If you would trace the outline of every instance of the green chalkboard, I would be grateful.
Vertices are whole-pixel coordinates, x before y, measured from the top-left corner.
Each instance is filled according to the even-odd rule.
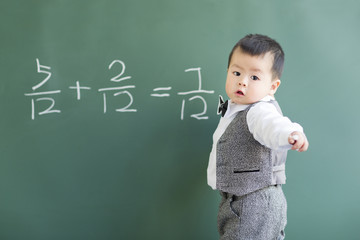
[[[286,233],[288,239],[358,239],[360,234],[358,223],[360,194],[358,190],[360,162],[357,151],[360,115],[358,92],[360,88],[359,74],[360,36],[358,25],[360,18],[360,2],[347,0],[316,1],[246,0],[192,0],[176,1],[154,0],[71,0],[0,0],[0,153],[0,240],[73,240],[164,239],[218,239],[216,223],[219,194],[207,187],[206,172],[213,134],[219,118],[216,114],[218,95],[226,96],[224,89],[228,54],[235,42],[248,33],[261,33],[273,37],[283,46],[286,56],[285,69],[277,97],[285,115],[302,124],[311,144],[309,151],[305,153],[289,152],[287,167],[287,183],[284,187],[289,207]]]

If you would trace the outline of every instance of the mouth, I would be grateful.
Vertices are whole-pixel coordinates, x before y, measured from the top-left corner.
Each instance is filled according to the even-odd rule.
[[[240,96],[244,96],[244,93],[240,90],[239,89],[236,93],[236,95]]]

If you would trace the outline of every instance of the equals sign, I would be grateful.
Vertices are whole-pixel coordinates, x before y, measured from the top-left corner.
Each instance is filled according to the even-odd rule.
[[[168,97],[171,95],[168,93],[154,93],[152,94],[151,95],[151,96],[156,97]],[[154,92],[167,91],[171,90],[173,88],[169,87],[165,87],[161,88],[157,88],[153,89]]]

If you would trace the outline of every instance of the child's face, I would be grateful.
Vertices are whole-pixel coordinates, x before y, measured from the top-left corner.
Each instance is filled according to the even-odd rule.
[[[272,79],[272,74],[273,54],[269,52],[262,56],[252,56],[243,52],[239,47],[234,52],[232,56],[228,70],[226,82],[226,92],[228,96],[234,103],[241,104],[251,104],[256,102],[268,95],[274,95],[280,83],[280,79]]]

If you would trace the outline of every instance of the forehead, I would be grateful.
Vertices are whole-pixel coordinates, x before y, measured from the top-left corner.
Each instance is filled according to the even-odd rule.
[[[272,72],[272,68],[274,56],[271,52],[268,52],[262,55],[254,56],[253,56],[242,51],[241,48],[237,48],[233,53],[229,66],[229,68],[233,67],[237,67],[250,70],[257,70],[266,73],[270,73]]]

